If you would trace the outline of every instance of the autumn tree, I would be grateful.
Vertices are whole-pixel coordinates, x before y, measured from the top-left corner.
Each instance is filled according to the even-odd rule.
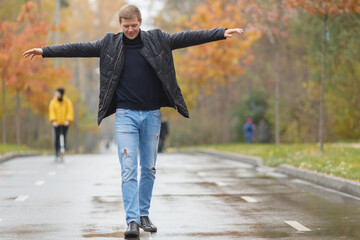
[[[324,152],[324,142],[323,138],[324,132],[324,116],[325,106],[324,102],[325,84],[325,78],[326,48],[329,37],[328,22],[330,17],[334,17],[348,12],[355,12],[360,13],[360,0],[287,0],[290,5],[294,7],[299,7],[303,9],[311,14],[316,16],[320,18],[323,22],[322,41],[322,49],[321,72],[321,81],[320,98],[319,121],[319,134],[320,150]]]
[[[23,98],[28,106],[41,115],[46,115],[48,107],[48,102],[43,99],[50,99],[55,88],[59,83],[63,84],[69,80],[69,72],[63,68],[59,68],[58,70],[54,70],[48,62],[40,60],[33,60],[37,62],[30,64],[27,60],[22,57],[22,53],[35,45],[41,46],[46,44],[43,41],[51,28],[51,26],[42,20],[42,16],[36,10],[36,5],[32,2],[28,2],[22,7],[22,11],[19,16],[16,23],[1,22],[1,33],[2,37],[1,48],[2,55],[1,60],[1,67],[3,86],[3,99],[5,88],[15,97],[16,107],[15,115],[16,135],[16,141],[19,145],[22,143],[20,135],[22,126],[21,122],[22,114],[21,102]],[[6,125],[2,131],[6,132]],[[3,104],[6,102],[4,98]]]
[[[108,128],[112,129],[113,123],[103,124],[99,128],[96,123],[96,115],[98,103],[98,98],[93,97],[99,92],[99,64],[98,59],[90,58],[76,59],[59,59],[61,64],[72,69],[72,83],[79,93],[77,97],[79,101],[74,102],[75,113],[74,130],[75,132],[73,138],[76,151],[92,151],[96,146],[101,128]],[[92,1],[82,0],[68,0],[69,7],[61,9],[61,23],[64,29],[61,33],[60,38],[60,43],[77,42],[92,41],[100,39],[108,32],[119,32],[120,28],[118,20],[118,13],[120,9],[125,3],[125,1],[108,1],[96,0]],[[108,118],[104,121],[112,121],[112,118]],[[69,133],[71,137],[74,132],[71,131]]]
[[[331,77],[328,82],[326,95],[327,109],[331,117],[331,121],[334,125],[333,130],[337,137],[343,139],[359,139],[360,135],[360,127],[359,123],[360,115],[360,54],[360,46],[358,43],[358,38],[360,34],[360,14],[352,13],[348,13],[334,19],[330,29],[331,35],[331,40],[328,47],[329,51],[329,56],[333,61],[329,61],[327,69],[330,71]]]
[[[275,76],[274,99],[275,132],[275,141],[276,145],[280,145],[280,84],[281,80],[280,71],[280,65],[281,53],[283,48],[284,42],[289,36],[289,31],[288,24],[290,19],[294,14],[294,12],[284,0],[273,0],[271,1],[247,1],[247,10],[252,22],[252,26],[260,31],[267,40],[273,51],[269,51],[275,56],[272,63],[273,67],[272,68]]]
[[[163,8],[159,11],[157,15],[154,19],[155,25],[164,31],[170,32],[174,32],[188,20],[194,12],[194,8],[204,2],[204,0],[184,0],[180,1],[176,0],[155,0],[151,2],[154,4],[159,3],[163,5]]]
[[[222,110],[214,114],[218,115],[223,117],[222,121],[229,122],[230,114],[229,93],[232,83],[238,81],[240,76],[246,73],[244,66],[249,65],[254,59],[249,50],[254,41],[260,37],[260,33],[256,31],[247,30],[244,36],[236,37],[237,39],[215,42],[186,49],[184,54],[175,54],[175,60],[177,64],[177,70],[179,79],[187,102],[190,102],[190,106],[195,104],[199,96],[213,94],[222,90],[224,99],[214,104],[219,106]],[[239,26],[245,28],[247,24],[247,20],[242,13],[246,6],[243,1],[235,1],[237,2],[223,0],[219,1],[211,0],[207,0],[196,7],[190,19],[185,22],[182,30],[210,29],[216,27],[228,27]],[[229,134],[231,130],[228,129],[223,131],[223,141],[230,141]]]

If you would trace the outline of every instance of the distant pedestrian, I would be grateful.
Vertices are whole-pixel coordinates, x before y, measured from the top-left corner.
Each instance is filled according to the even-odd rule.
[[[70,124],[74,119],[74,115],[72,102],[65,95],[65,89],[59,87],[55,92],[54,97],[51,101],[49,107],[49,120],[52,124],[54,128],[55,134],[55,161],[60,157],[59,151],[60,153],[60,136],[63,135],[64,139],[64,147],[66,150],[66,135]]]
[[[106,34],[101,40],[82,43],[74,43],[30,49],[22,54],[30,59],[35,56],[50,57],[100,57],[100,86],[98,120],[98,125],[106,117],[116,112],[115,129],[117,138],[118,154],[121,166],[122,186],[122,195],[128,228],[124,233],[125,237],[139,237],[139,225],[144,231],[157,232],[157,227],[150,221],[149,213],[156,171],[156,162],[161,122],[160,107],[172,107],[185,117],[189,118],[189,113],[178,84],[176,78],[172,52],[173,50],[230,38],[235,34],[242,34],[244,29],[236,28],[217,28],[206,30],[194,30],[170,34],[158,29],[144,31],[140,29],[142,23],[141,12],[135,5],[129,4],[122,7],[119,14],[119,22],[122,32]],[[138,151],[140,156],[141,175],[138,180]]]
[[[255,137],[255,132],[256,128],[251,118],[248,118],[246,122],[243,126],[243,130],[246,142],[247,143],[252,143],[253,141],[254,135]]]
[[[106,140],[105,146],[107,151],[109,151],[110,145],[110,140]]]
[[[158,152],[162,152],[164,151],[165,141],[166,138],[169,132],[168,127],[168,122],[167,118],[164,118],[161,122],[160,134],[159,143]]]
[[[269,129],[268,125],[264,119],[261,119],[258,125],[257,131],[258,133],[258,138],[259,142],[264,143],[268,142],[269,138]]]

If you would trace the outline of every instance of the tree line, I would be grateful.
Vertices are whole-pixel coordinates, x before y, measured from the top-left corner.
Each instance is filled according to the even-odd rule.
[[[191,112],[193,121],[186,121],[170,115],[173,134],[169,137],[173,145],[219,143],[243,140],[242,126],[248,117],[252,117],[257,124],[260,119],[265,119],[270,124],[272,141],[278,144],[285,143],[319,142],[322,150],[324,141],[357,140],[360,135],[359,116],[360,112],[359,97],[359,45],[356,44],[360,27],[360,0],[270,0],[266,1],[222,0],[186,1],[188,8],[175,10],[177,1],[167,0],[164,5],[164,9],[157,18],[157,23],[170,31],[219,27],[243,26],[246,33],[244,37],[231,42],[232,46],[222,42],[210,45],[200,46],[176,53],[177,72],[182,86],[186,91],[185,95],[193,107]],[[229,59],[220,59],[227,54],[231,54]],[[170,14],[174,14],[175,18],[171,18]]]
[[[171,33],[179,31],[219,27],[243,27],[246,33],[234,41],[222,41],[186,49],[173,51],[179,84],[190,107],[191,120],[181,118],[174,111],[164,110],[163,114],[169,118],[170,131],[169,144],[175,146],[194,144],[223,143],[243,140],[242,125],[250,116],[257,123],[263,118],[270,124],[271,140],[277,144],[286,143],[319,142],[321,148],[324,141],[358,140],[360,133],[360,77],[360,63],[358,38],[360,30],[360,0],[195,0],[154,0],[153,4],[160,3],[163,7],[153,19],[153,25]],[[60,68],[54,68],[53,59],[38,59],[30,64],[21,58],[21,52],[31,47],[51,44],[55,31],[60,32],[60,43],[98,40],[108,31],[119,32],[116,13],[126,1],[76,0],[62,1],[60,25],[54,26],[54,15],[55,3],[50,0],[0,2],[0,64],[1,96],[0,101],[1,141],[40,147],[49,147],[51,142],[51,128],[47,121],[47,107],[54,90],[60,85],[68,88],[68,96],[74,101],[76,116],[75,126],[71,128],[69,140],[77,151],[94,151],[98,139],[112,134],[113,120],[108,118],[100,130],[96,125],[98,82],[98,61],[91,59],[60,60]]]

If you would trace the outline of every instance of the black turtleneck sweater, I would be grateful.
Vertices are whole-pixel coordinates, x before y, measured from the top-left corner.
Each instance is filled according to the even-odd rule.
[[[117,108],[136,110],[153,110],[160,109],[161,89],[161,83],[153,69],[140,52],[140,50],[143,46],[140,34],[141,34],[141,30],[137,37],[132,40],[128,39],[124,33],[123,37],[125,56],[123,69],[116,92]]]

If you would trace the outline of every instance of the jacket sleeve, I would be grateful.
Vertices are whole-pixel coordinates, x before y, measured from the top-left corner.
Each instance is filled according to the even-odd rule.
[[[69,100],[67,100],[67,107],[66,120],[71,121],[69,122],[73,122],[74,120],[74,112],[72,102]]]
[[[102,39],[95,41],[90,42],[70,43],[60,45],[56,45],[48,46],[42,48],[43,52],[43,57],[45,58],[56,57],[70,57],[68,58],[75,57],[100,57],[101,47],[103,43],[104,39],[103,37]]]
[[[219,40],[223,40],[227,38],[224,37],[225,28],[214,28],[216,29],[204,30],[194,30],[181,32],[172,34],[164,33],[165,35],[168,39],[172,50],[187,47],[206,43]]]
[[[49,121],[51,122],[56,121],[56,114],[55,110],[54,101],[51,101],[49,105]]]

